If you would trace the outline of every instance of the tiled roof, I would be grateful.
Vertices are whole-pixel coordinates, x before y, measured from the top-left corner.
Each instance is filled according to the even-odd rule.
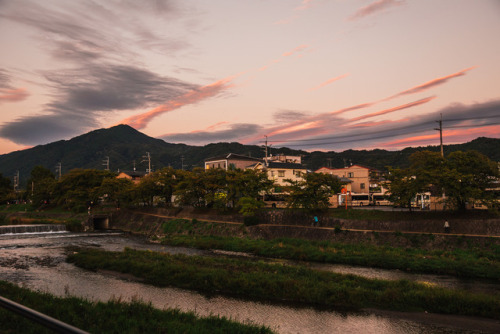
[[[230,159],[241,160],[258,161],[262,161],[262,159],[260,158],[256,158],[242,155],[231,153],[223,155],[222,155],[205,159],[205,162],[212,161],[223,160]]]

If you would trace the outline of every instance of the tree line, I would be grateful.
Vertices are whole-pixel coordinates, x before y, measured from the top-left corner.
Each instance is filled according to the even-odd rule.
[[[267,176],[266,172],[247,169],[208,169],[196,168],[191,171],[175,169],[169,167],[147,174],[136,183],[126,178],[117,178],[117,173],[93,169],[73,169],[58,180],[50,170],[41,166],[36,166],[32,171],[27,182],[27,189],[21,193],[16,194],[9,192],[9,196],[4,196],[3,201],[13,201],[15,198],[30,202],[34,207],[57,206],[77,212],[84,212],[90,206],[101,204],[113,205],[117,207],[126,206],[170,206],[174,205],[191,206],[196,208],[235,209],[246,215],[251,215],[258,209],[264,206],[263,195],[271,192],[275,185]],[[287,189],[290,193],[290,205],[294,207],[302,207],[313,210],[327,208],[329,196],[340,191],[341,183],[337,178],[331,175],[313,173],[305,175],[303,180],[294,182],[290,180],[291,184]]]
[[[234,209],[246,215],[253,215],[255,211],[264,206],[263,195],[271,193],[275,186],[264,171],[245,169],[209,169],[195,168],[191,171],[175,169],[169,167],[147,174],[137,184],[126,178],[117,178],[117,173],[94,169],[73,169],[59,179],[48,169],[37,165],[31,172],[26,191],[14,192],[9,179],[0,175],[0,202],[27,201],[37,208],[48,206],[57,206],[78,212],[84,212],[90,206],[102,203],[117,206],[169,206],[173,205],[190,206],[197,208],[213,208],[221,210]],[[429,192],[435,196],[443,196],[447,208],[452,209],[465,210],[467,204],[473,201],[478,201],[490,207],[497,203],[499,197],[498,190],[499,169],[497,164],[476,151],[450,153],[445,159],[438,152],[422,151],[410,155],[410,167],[402,169],[388,168],[387,178],[389,181],[390,199],[394,204],[411,208],[411,203],[417,194]],[[338,178],[330,174],[308,173],[299,181],[288,180],[288,186],[282,188],[287,194],[286,199],[288,207],[305,209],[311,211],[328,209],[331,196],[339,193],[343,185]]]
[[[469,151],[465,152],[459,151],[453,152],[444,157],[438,152],[422,151],[413,153],[410,157],[410,167],[402,169],[389,169],[388,180],[389,178],[390,200],[397,205],[411,208],[411,202],[418,193],[429,193],[433,196],[441,197],[445,208],[461,211],[466,210],[468,204],[478,202],[490,208],[498,206],[500,197],[499,163],[492,161],[484,155],[476,151]]]

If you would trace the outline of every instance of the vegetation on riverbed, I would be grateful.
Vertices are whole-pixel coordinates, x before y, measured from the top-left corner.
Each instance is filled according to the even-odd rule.
[[[462,291],[434,287],[405,280],[393,281],[373,280],[351,275],[347,275],[311,270],[301,266],[286,266],[247,259],[211,258],[195,256],[175,255],[127,249],[123,252],[113,252],[91,249],[81,249],[68,256],[68,261],[78,266],[91,270],[104,269],[127,273],[143,279],[148,283],[160,286],[172,286],[199,291],[204,293],[232,295],[246,298],[279,302],[291,302],[346,309],[377,308],[411,311],[418,310],[440,313],[483,316],[500,319],[500,298],[494,295],[474,294]]]
[[[23,288],[18,287],[10,283],[0,281],[0,294],[4,297],[86,331],[93,333],[271,333],[270,329],[265,327],[237,323],[226,319],[214,316],[201,318],[192,313],[187,313],[176,310],[159,310],[154,308],[149,304],[137,301],[126,303],[119,300],[110,301],[106,303],[100,302],[92,302],[84,299],[73,297],[59,298],[46,293],[36,292]],[[53,333],[40,325],[0,307],[0,322],[1,326],[0,333]]]
[[[214,249],[250,253],[258,256],[328,263],[346,264],[391,269],[397,269],[414,272],[451,275],[460,277],[477,278],[500,279],[500,245],[493,244],[487,248],[477,248],[445,250],[426,250],[415,247],[409,248],[403,248],[386,245],[380,246],[363,243],[343,243],[327,241],[316,241],[299,239],[283,238],[269,240],[240,237],[229,237],[191,234],[192,231],[210,231],[214,224],[176,219],[163,224],[163,230],[167,235],[161,239],[161,243],[176,246],[181,246],[202,249]],[[432,238],[432,235],[410,235],[411,238]]]

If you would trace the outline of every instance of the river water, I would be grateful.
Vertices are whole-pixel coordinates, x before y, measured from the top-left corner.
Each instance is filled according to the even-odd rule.
[[[329,310],[319,310],[309,307],[300,307],[268,304],[223,297],[207,297],[194,292],[173,288],[158,288],[104,272],[91,272],[83,270],[65,262],[67,246],[96,247],[113,251],[120,251],[126,247],[164,252],[211,256],[221,256],[212,252],[176,247],[171,247],[148,243],[143,239],[116,232],[108,233],[56,233],[0,235],[0,280],[9,281],[31,289],[49,292],[59,296],[72,295],[95,300],[106,301],[112,298],[128,301],[138,299],[151,303],[158,308],[177,308],[184,311],[193,311],[201,316],[214,315],[224,316],[240,322],[260,324],[268,326],[279,333],[474,333],[500,333],[500,322],[486,319],[453,316],[367,311],[356,313],[342,313]],[[366,268],[309,264],[315,269],[359,274],[370,277],[399,278],[408,274],[395,271],[388,271]],[[429,275],[413,277],[418,280],[464,288],[480,286],[479,290],[491,289],[491,293],[498,293],[498,287],[495,283],[469,281],[465,283],[455,279]]]

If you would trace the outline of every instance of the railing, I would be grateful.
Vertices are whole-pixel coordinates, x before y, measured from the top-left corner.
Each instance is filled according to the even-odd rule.
[[[24,306],[5,298],[0,296],[0,306],[1,306],[15,313],[38,323],[44,326],[49,329],[59,333],[63,333],[88,334],[88,332],[79,329],[75,327],[41,313]]]

